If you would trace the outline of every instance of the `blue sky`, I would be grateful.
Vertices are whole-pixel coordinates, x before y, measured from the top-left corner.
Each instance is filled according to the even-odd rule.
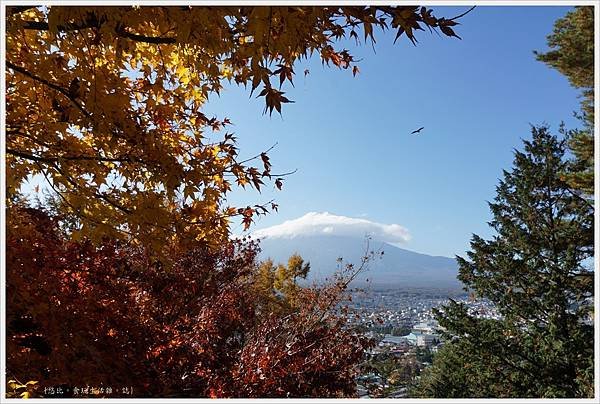
[[[486,201],[493,200],[502,169],[510,169],[514,150],[521,147],[521,138],[530,138],[530,124],[548,123],[555,132],[562,120],[571,128],[579,124],[571,115],[579,106],[578,94],[558,72],[535,60],[533,50],[546,50],[546,35],[551,32],[555,20],[565,15],[569,7],[479,7],[463,18],[455,31],[464,39],[442,37],[427,31],[418,33],[419,45],[415,47],[404,38],[393,45],[394,32],[378,33],[376,47],[347,45],[355,57],[361,59],[360,74],[353,78],[351,72],[322,67],[317,56],[296,68],[295,88],[283,87],[295,104],[284,105],[283,117],[262,115],[263,99],[250,98],[247,90],[232,85],[208,103],[206,112],[233,120],[242,156],[250,156],[278,143],[270,154],[274,169],[281,172],[297,169],[297,173],[285,179],[283,191],[267,188],[260,194],[254,191],[233,191],[227,202],[236,205],[254,204],[275,199],[280,211],[258,220],[251,230],[261,229],[303,216],[308,212],[324,212],[386,224],[398,224],[408,229],[411,239],[401,245],[405,248],[429,254],[451,256],[464,254],[473,233],[488,237],[492,235],[486,223],[491,218]],[[436,16],[451,17],[464,11],[466,7],[433,7]],[[426,127],[418,137],[408,133],[421,126]],[[305,79],[302,73],[306,67],[311,71]],[[241,232],[241,226],[234,226],[233,232]]]

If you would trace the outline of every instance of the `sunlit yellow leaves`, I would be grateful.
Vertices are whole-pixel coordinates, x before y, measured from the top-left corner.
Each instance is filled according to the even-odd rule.
[[[190,77],[190,69],[182,65],[179,65],[176,70],[176,73],[179,78],[179,81],[181,85],[186,86],[190,83],[191,78]]]
[[[224,68],[223,66],[221,73],[222,77],[230,81],[233,77],[233,70],[230,68],[226,66]]]

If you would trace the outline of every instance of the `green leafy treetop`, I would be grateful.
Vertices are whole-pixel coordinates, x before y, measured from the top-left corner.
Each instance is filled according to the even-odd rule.
[[[497,196],[490,206],[493,216],[490,225],[497,234],[488,241],[474,234],[468,259],[457,257],[459,265],[459,279],[480,298],[490,299],[498,311],[500,319],[479,319],[467,310],[466,305],[454,301],[436,313],[441,325],[446,328],[446,337],[451,340],[434,360],[433,366],[422,378],[418,394],[431,397],[469,396],[474,397],[593,397],[593,325],[591,321],[594,275],[591,260],[594,253],[593,222],[593,207],[569,187],[559,173],[569,170],[570,162],[565,159],[566,141],[557,139],[544,127],[532,128],[533,140],[524,142],[524,151],[515,152],[514,167],[511,172],[504,171],[504,178],[497,187]]]

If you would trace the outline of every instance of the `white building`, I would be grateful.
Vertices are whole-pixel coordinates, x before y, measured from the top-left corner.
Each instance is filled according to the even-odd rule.
[[[438,322],[434,320],[429,320],[431,321],[422,322],[415,325],[412,329],[414,333],[429,334],[435,334],[439,328]]]
[[[439,341],[439,337],[435,335],[429,334],[418,334],[417,337],[417,346],[422,347],[429,347],[438,342]]]

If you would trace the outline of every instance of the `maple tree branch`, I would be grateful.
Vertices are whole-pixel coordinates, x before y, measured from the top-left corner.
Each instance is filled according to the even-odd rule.
[[[476,6],[473,6],[465,12],[447,20],[452,21],[453,21],[462,17],[466,15],[472,11],[472,10],[476,8]]]
[[[91,114],[71,95],[69,91],[43,78],[36,75],[21,67],[14,64],[7,60],[6,65],[7,67],[24,75],[49,87],[61,93],[73,103],[87,118],[91,118]]]
[[[37,162],[45,163],[47,164],[62,161],[60,160],[69,161],[89,161],[108,162],[131,163],[137,163],[150,165],[157,163],[152,161],[144,161],[143,159],[131,157],[108,157],[84,155],[44,156],[39,156],[10,148],[6,148],[6,153],[14,156]],[[291,175],[297,172],[297,169],[285,173],[271,174],[272,177],[283,177]],[[219,171],[204,173],[202,176],[207,177],[221,173]],[[224,170],[225,173],[230,171]]]
[[[389,16],[393,16],[395,12],[398,8],[397,6],[373,6],[374,9],[380,11]],[[468,14],[477,7],[473,6],[466,11],[458,15],[451,18],[442,18],[443,20],[448,21],[453,21],[458,19]],[[411,6],[403,6],[410,8]]]
[[[100,192],[94,192],[92,195],[103,200],[112,206],[127,214],[131,214],[132,212],[131,210],[113,201],[107,196]],[[55,164],[51,166],[58,171],[73,187],[83,190],[83,187],[75,182],[72,177],[68,175]]]
[[[28,135],[30,134],[20,132],[18,128],[14,130],[6,130],[7,136],[12,136],[19,137],[30,140],[31,141],[38,145],[40,145],[47,148],[51,148],[54,146],[34,136]]]
[[[118,26],[115,31],[118,36],[140,42],[143,42],[155,44],[172,44],[176,43],[176,38],[170,37],[154,37],[136,34],[127,31],[125,27]],[[57,26],[57,30],[64,32],[77,31],[90,28],[99,28],[103,22],[94,18],[90,18],[80,23],[82,24],[69,23]],[[50,28],[48,23],[43,21],[25,21],[23,28],[29,30],[48,31]]]
[[[61,160],[79,160],[88,161],[111,162],[144,162],[141,160],[135,160],[130,157],[112,158],[97,156],[88,156],[84,155],[74,156],[37,156],[13,149],[7,147],[6,152],[15,156],[39,162],[50,163],[57,162]]]
[[[266,150],[259,154],[236,163],[239,164],[244,164],[248,162],[259,158],[263,154],[264,154],[268,153],[278,145],[278,142],[277,142],[274,144]]]
[[[293,170],[288,172],[282,173],[277,173],[269,174],[271,178],[272,177],[283,177],[295,174],[298,170],[297,168]]]
[[[172,37],[152,37],[133,33],[129,32],[123,27],[117,27],[116,32],[119,36],[139,42],[142,42],[154,44],[172,44],[176,43],[176,38]]]
[[[58,31],[67,32],[71,31],[75,31],[90,28],[98,28],[99,26],[98,21],[94,21],[90,19],[83,22],[82,24],[68,23],[64,25],[60,25],[56,27]],[[24,21],[23,29],[30,30],[49,31],[50,29],[49,24],[44,21]]]
[[[37,161],[36,163],[42,174],[45,177],[46,181],[52,189],[61,199],[66,205],[70,207],[75,214],[89,221],[98,225],[102,225],[102,223],[89,216],[84,214],[81,210],[73,206],[65,197],[62,192],[57,189],[52,181],[48,176],[47,170],[44,170],[42,166]],[[115,227],[115,230],[128,235],[132,235],[131,233],[125,230]]]
[[[240,216],[244,216],[244,212],[237,211],[230,214],[225,213],[218,216],[216,218],[210,220],[217,220],[227,218],[231,218]],[[183,219],[179,219],[187,224],[192,225],[207,224],[209,221],[204,220],[186,220],[182,218]],[[274,199],[260,205],[253,205],[254,210],[258,209],[260,210],[264,209],[266,211],[268,206],[274,204]],[[265,213],[261,212],[257,212],[259,216]]]

